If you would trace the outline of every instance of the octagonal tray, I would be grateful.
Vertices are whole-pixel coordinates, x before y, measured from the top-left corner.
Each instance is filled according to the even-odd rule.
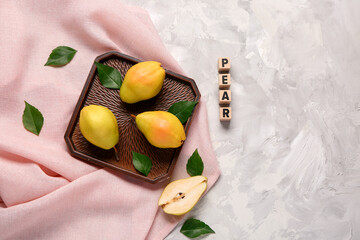
[[[109,89],[101,85],[97,72],[95,63],[93,64],[68,126],[64,137],[71,155],[81,160],[118,171],[152,183],[160,182],[169,178],[175,166],[177,158],[181,148],[173,149],[161,149],[151,145],[137,128],[134,118],[129,115],[133,114],[136,115],[145,111],[153,111],[160,110],[167,111],[172,104],[181,101],[199,101],[201,95],[194,81],[194,80],[167,70],[162,89],[158,95],[152,99],[133,104],[127,104],[121,101],[119,94],[119,90]],[[117,150],[119,160],[117,163],[114,149],[104,150],[89,143],[82,135],[79,128],[79,116],[80,110],[84,107],[92,104],[105,106],[113,112],[117,120],[119,128],[119,143],[115,146]],[[108,52],[96,58],[95,61],[116,68],[121,74],[124,77],[129,68],[141,60],[116,52]],[[132,151],[147,155],[152,161],[152,168],[147,177],[136,170],[132,163]],[[184,125],[185,131],[187,134],[192,119],[192,115]],[[193,113],[197,110],[195,106]]]

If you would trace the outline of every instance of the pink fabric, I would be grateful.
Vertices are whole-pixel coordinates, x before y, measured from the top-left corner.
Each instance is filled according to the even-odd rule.
[[[63,137],[78,98],[95,57],[110,50],[116,50],[143,60],[155,60],[161,62],[166,68],[176,72],[183,73],[181,69],[164,47],[146,11],[121,4],[118,0],[94,1],[85,0],[37,1],[0,1],[0,168],[0,239],[163,239],[176,225],[180,218],[167,215],[157,207],[157,201],[166,183],[156,184],[149,184],[121,174],[85,163],[70,156]],[[173,174],[172,180],[187,177],[185,165],[188,158],[197,147],[205,165],[204,175],[209,178],[209,189],[219,177],[219,170],[208,132],[206,107],[204,103],[200,103]],[[37,107],[42,113],[45,119],[43,128],[39,137],[25,130],[22,124],[22,115],[24,107],[24,100]],[[67,45],[79,50],[70,64],[60,68],[46,67],[44,65],[51,50],[60,45]]]

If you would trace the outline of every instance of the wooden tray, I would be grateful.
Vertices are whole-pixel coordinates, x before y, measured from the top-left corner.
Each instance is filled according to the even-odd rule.
[[[159,110],[167,111],[172,104],[181,101],[199,101],[201,95],[193,79],[191,79],[167,70],[162,90],[157,96],[149,100],[140,102],[135,104],[127,104],[121,101],[119,94],[119,90],[109,89],[102,86],[99,80],[95,64],[93,64],[90,72],[74,111],[64,137],[71,155],[81,160],[89,162],[100,166],[107,167],[143,180],[149,182],[154,183],[163,181],[169,178],[175,166],[177,158],[181,148],[173,149],[163,149],[157,148],[151,145],[137,128],[134,120],[129,114],[137,115],[141,112]],[[79,128],[79,113],[82,108],[91,104],[104,106],[110,109],[114,114],[118,121],[120,139],[116,147],[118,151],[119,162],[116,161],[114,150],[104,150],[93,145],[86,140],[82,135]],[[96,58],[95,61],[115,68],[120,71],[123,78],[129,68],[141,60],[116,52],[108,52]],[[138,152],[149,156],[153,164],[152,168],[148,176],[143,175],[135,169],[132,163],[132,151]],[[191,123],[192,115],[184,125],[186,134]]]

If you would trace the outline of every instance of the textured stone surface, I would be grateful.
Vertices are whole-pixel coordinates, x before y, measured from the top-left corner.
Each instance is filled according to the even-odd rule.
[[[209,235],[205,239],[322,239],[327,240],[360,239],[360,43],[360,2],[356,0],[284,0],[220,1],[216,0],[190,1],[179,1],[131,0],[130,4],[140,6],[148,10],[162,39],[169,50],[190,77],[195,79],[208,106],[210,130],[213,144],[221,167],[222,175],[217,184],[186,217],[194,217],[204,221],[216,231],[216,235]],[[218,95],[217,58],[224,56],[231,57],[232,120],[226,127],[219,122]],[[179,232],[181,223],[166,239],[187,239]]]

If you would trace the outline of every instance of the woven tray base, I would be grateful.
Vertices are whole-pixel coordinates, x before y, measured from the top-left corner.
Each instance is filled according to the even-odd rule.
[[[127,104],[121,101],[118,90],[109,89],[102,86],[97,75],[96,66],[93,65],[69,124],[68,128],[65,134],[65,139],[70,151],[70,154],[78,159],[109,168],[128,174],[140,179],[153,183],[162,181],[170,177],[180,151],[181,147],[177,149],[163,149],[157,148],[151,145],[137,128],[134,119],[129,115],[133,114],[136,115],[145,111],[168,110],[172,104],[181,101],[199,101],[200,94],[194,80],[166,70],[166,75],[161,92],[154,98],[134,104]],[[86,140],[82,135],[79,128],[79,115],[80,111],[83,107],[89,105],[100,105],[109,108],[114,114],[118,122],[120,139],[116,147],[118,154],[119,162],[116,161],[115,150],[104,150],[93,145]],[[139,60],[117,52],[109,52],[96,58],[95,61],[115,68],[120,71],[123,78],[129,68],[140,61]],[[151,158],[153,165],[148,177],[143,175],[135,169],[132,163],[132,151],[144,154]],[[184,126],[187,134],[192,118],[191,116]]]

